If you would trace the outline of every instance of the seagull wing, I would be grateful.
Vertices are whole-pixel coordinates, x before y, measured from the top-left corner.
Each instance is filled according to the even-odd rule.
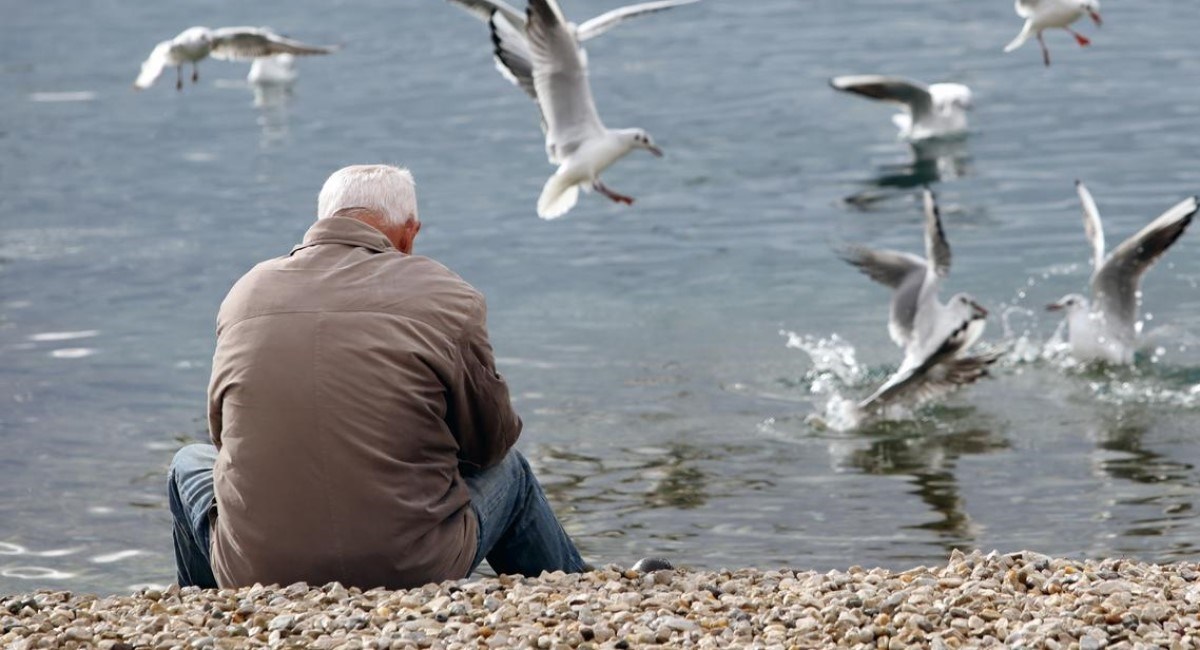
[[[1015,0],[1015,4],[1014,7],[1017,15],[1023,18],[1030,18],[1036,12],[1041,0]]]
[[[169,63],[172,41],[168,40],[158,43],[148,58],[142,63],[140,72],[134,83],[134,87],[139,90],[150,87],[161,75]]]
[[[618,8],[595,17],[578,26],[577,33],[580,42],[589,40],[606,32],[627,19],[672,8],[678,6],[696,3],[700,0],[657,0],[659,1],[641,3]]]
[[[1119,245],[1094,273],[1092,279],[1092,291],[1096,307],[1108,318],[1113,318],[1126,327],[1132,327],[1137,319],[1138,294],[1141,277],[1185,231],[1200,208],[1195,197],[1190,197],[1171,208],[1137,233]]]
[[[483,21],[489,21],[494,12],[499,12],[513,25],[523,28],[525,21],[525,15],[510,5],[500,0],[448,0],[453,4],[457,5]]]
[[[594,104],[584,63],[577,43],[555,0],[530,0],[527,15],[527,37],[532,58],[534,83],[537,97],[547,128],[547,147],[557,152],[554,157],[561,160],[566,158],[572,149],[585,140],[603,134],[605,130]]]
[[[212,31],[213,44],[211,57],[224,60],[241,60],[286,53],[296,55],[306,55],[329,54],[338,48],[332,47],[313,46],[281,36],[266,28],[244,27],[224,27]]]
[[[987,368],[999,359],[1000,354],[992,353],[971,357],[957,357],[971,342],[969,334],[973,320],[967,320],[947,336],[939,347],[923,359],[906,358],[900,369],[869,397],[858,404],[861,410],[877,410],[898,401],[903,401],[918,404],[944,395],[962,386],[973,383],[988,374]]]
[[[933,100],[928,88],[923,84],[900,78],[877,75],[850,75],[836,77],[830,80],[831,86],[838,90],[856,94],[873,99],[900,104],[907,107],[915,123],[933,112]]]
[[[492,40],[495,65],[501,75],[522,89],[536,101],[537,95],[535,86],[531,51],[523,31],[524,19],[515,24],[500,9],[492,12],[488,22]]]
[[[1093,268],[1094,272],[1100,269],[1104,262],[1106,249],[1104,233],[1100,215],[1096,204],[1090,192],[1083,182],[1076,180],[1076,188],[1082,205],[1084,226],[1087,239],[1093,250]]]
[[[934,193],[926,187],[923,192],[923,198],[925,218],[925,234],[926,256],[931,268],[936,276],[943,278],[948,275],[951,263],[951,250],[945,235],[940,216],[940,211]]]
[[[855,266],[873,280],[894,290],[888,326],[890,338],[899,346],[905,347],[912,338],[915,319],[922,287],[927,273],[926,262],[915,255],[889,250],[876,250],[860,246],[851,246],[839,251],[842,259]]]

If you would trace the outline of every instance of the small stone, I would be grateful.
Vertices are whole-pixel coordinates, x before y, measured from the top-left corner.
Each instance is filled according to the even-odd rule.
[[[272,619],[268,624],[267,629],[272,632],[277,632],[289,630],[294,625],[295,617],[291,615],[279,615]]]

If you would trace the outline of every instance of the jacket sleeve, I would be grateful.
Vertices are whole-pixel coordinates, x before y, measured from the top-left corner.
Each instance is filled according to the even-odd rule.
[[[214,354],[212,369],[207,395],[207,415],[209,432],[211,441],[219,450],[222,446],[223,414],[224,385],[225,381],[224,377],[226,373],[224,360],[221,353],[220,344],[218,340],[217,350]]]
[[[522,422],[512,406],[506,382],[496,369],[492,349],[487,335],[486,320],[486,307],[483,298],[479,297],[458,341],[457,355],[459,364],[457,385],[451,388],[447,413],[447,423],[459,443],[459,464],[466,470],[486,469],[499,463],[516,442],[522,429]]]

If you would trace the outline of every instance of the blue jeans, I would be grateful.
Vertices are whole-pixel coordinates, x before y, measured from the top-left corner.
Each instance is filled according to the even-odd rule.
[[[535,576],[542,572],[559,570],[569,573],[579,573],[590,569],[556,517],[538,481],[524,456],[514,449],[496,466],[464,477],[479,525],[478,547],[472,570],[485,559],[496,573]]]
[[[518,451],[512,449],[497,466],[464,477],[471,497],[471,507],[479,522],[478,547],[472,571],[485,559],[499,573],[535,576],[544,571],[582,572],[589,568],[557,519],[527,461]],[[182,586],[218,587],[211,568],[211,521],[217,513],[212,471],[218,454],[215,447],[208,444],[194,444],[182,448],[174,457],[168,477],[168,498],[174,521],[173,534],[178,583]]]
[[[173,519],[173,536],[178,585],[183,586],[197,586],[203,588],[218,588],[212,569],[210,553],[211,521],[216,512],[216,502],[213,484],[213,470],[217,456],[216,447],[208,444],[193,444],[178,450],[172,462],[168,476],[168,500]]]

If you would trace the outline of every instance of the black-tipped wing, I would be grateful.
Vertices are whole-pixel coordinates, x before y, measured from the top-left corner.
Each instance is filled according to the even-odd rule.
[[[525,14],[501,0],[448,0],[483,21],[489,21],[493,12],[499,12],[512,24],[523,29],[525,21]]]
[[[970,357],[956,357],[970,342],[969,333],[972,321],[968,320],[955,329],[933,353],[918,362],[906,361],[898,371],[874,393],[858,405],[861,410],[868,411],[877,410],[898,402],[917,404],[939,397],[988,375],[988,367],[1000,358],[998,353],[991,353]]]
[[[1092,289],[1095,306],[1108,318],[1114,318],[1128,327],[1132,327],[1137,318],[1137,300],[1141,277],[1185,231],[1200,208],[1195,197],[1189,197],[1173,207],[1116,248],[1100,268],[1095,271],[1092,278]]]
[[[607,12],[589,20],[578,26],[577,31],[577,36],[580,42],[586,41],[603,33],[630,18],[661,11],[675,7],[699,2],[699,0],[660,0],[652,2],[648,2],[626,6]]]
[[[900,78],[877,75],[848,75],[832,78],[830,84],[834,89],[860,95],[872,99],[900,104],[907,107],[912,115],[914,122],[933,112],[933,100],[928,87],[920,83]]]
[[[946,278],[950,269],[952,256],[950,247],[946,238],[936,197],[930,189],[926,188],[923,191],[923,199],[925,218],[925,233],[926,257],[937,276]]]
[[[508,80],[522,89],[536,101],[537,95],[534,79],[532,56],[523,31],[524,22],[523,18],[520,24],[513,24],[506,14],[499,11],[494,11],[488,21],[493,47],[493,52],[497,70]]]
[[[211,56],[218,59],[229,60],[249,59],[286,53],[294,55],[313,55],[328,54],[336,51],[337,47],[314,46],[281,36],[266,28],[246,27],[226,27],[213,30],[213,45]]]

